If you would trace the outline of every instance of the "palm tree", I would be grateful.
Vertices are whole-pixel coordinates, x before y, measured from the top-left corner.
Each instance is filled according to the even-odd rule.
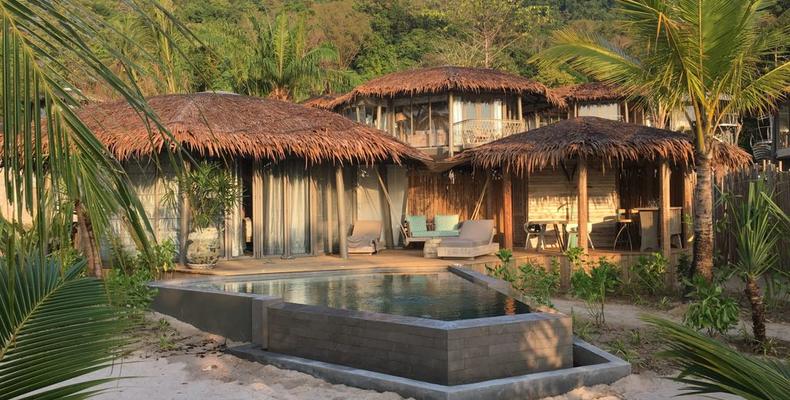
[[[754,340],[761,345],[766,341],[764,300],[758,283],[765,273],[778,267],[781,241],[790,231],[790,218],[772,199],[772,194],[766,191],[764,181],[750,182],[748,193],[743,199],[725,195],[724,202],[732,215],[730,227],[734,235],[735,251],[735,259],[731,264],[731,271],[745,282],[745,293],[750,303],[752,316]]]
[[[790,31],[786,26],[767,32],[761,24],[767,15],[766,9],[771,2],[762,0],[620,0],[620,10],[637,51],[619,48],[598,37],[582,32],[567,30],[557,32],[554,37],[554,44],[535,58],[537,65],[548,66],[564,62],[596,79],[620,85],[632,94],[644,94],[666,110],[672,110],[682,103],[690,105],[693,110],[696,173],[694,233],[694,268],[708,280],[712,278],[713,263],[712,194],[712,147],[715,131],[722,118],[729,113],[760,112],[769,109],[790,83],[790,62],[775,64],[771,56],[790,42]]]
[[[151,252],[150,239],[153,235],[143,209],[119,163],[83,122],[75,111],[84,99],[70,76],[88,77],[102,83],[130,104],[154,128],[171,138],[148,106],[135,82],[115,74],[100,54],[112,54],[114,64],[127,75],[144,69],[130,61],[115,45],[110,36],[116,33],[76,0],[0,0],[2,97],[3,135],[2,162],[6,193],[12,193],[14,212],[0,219],[0,334],[0,398],[47,398],[70,399],[84,398],[95,392],[87,391],[107,380],[94,380],[77,384],[51,386],[107,365],[122,349],[125,322],[118,311],[109,307],[104,285],[97,278],[86,278],[86,261],[69,256],[73,245],[70,233],[75,207],[82,221],[89,221],[98,237],[107,233],[110,215],[120,215],[142,252]],[[156,0],[128,0],[123,3],[144,20],[152,20],[144,11],[159,6]],[[30,229],[22,223],[29,218],[33,221]],[[176,21],[172,21],[178,30],[184,28]]]
[[[659,355],[669,359],[681,372],[674,380],[688,385],[689,394],[701,394],[728,393],[750,400],[775,400],[786,399],[790,389],[790,364],[785,360],[768,360],[742,354],[713,339],[702,335],[688,327],[655,317],[643,316],[643,320],[656,327],[667,349]]]
[[[289,101],[302,99],[313,92],[322,92],[326,87],[335,88],[342,85],[349,85],[350,73],[328,67],[332,64],[336,64],[339,60],[338,52],[332,47],[326,44],[310,47],[307,41],[307,31],[302,19],[291,25],[288,14],[280,13],[270,22],[264,26],[256,21],[256,46],[250,61],[247,78],[241,85],[246,93],[259,96],[266,95],[272,98]]]

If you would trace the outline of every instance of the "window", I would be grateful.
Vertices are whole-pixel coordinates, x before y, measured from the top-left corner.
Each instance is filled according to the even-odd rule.
[[[777,124],[778,139],[777,144],[777,148],[790,148],[790,101],[786,101],[779,109],[778,113]]]

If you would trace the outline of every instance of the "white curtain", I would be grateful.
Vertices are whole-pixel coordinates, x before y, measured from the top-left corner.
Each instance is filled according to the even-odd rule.
[[[579,116],[591,116],[603,118],[613,120],[620,120],[620,112],[619,104],[615,103],[608,103],[604,104],[597,104],[583,105],[579,106]]]
[[[290,204],[290,225],[289,229],[291,253],[295,255],[310,254],[310,218],[309,189],[309,175],[302,164],[291,164],[286,168],[290,184],[289,202]]]
[[[282,175],[278,166],[267,170],[264,176],[264,209],[265,213],[264,226],[264,256],[281,255],[283,252],[283,188]]]
[[[456,125],[455,124],[463,120],[463,103],[460,97],[453,97],[452,112],[453,119],[450,124],[451,126],[453,138],[453,143],[456,145],[460,145],[462,142],[462,134],[460,129],[455,129]]]

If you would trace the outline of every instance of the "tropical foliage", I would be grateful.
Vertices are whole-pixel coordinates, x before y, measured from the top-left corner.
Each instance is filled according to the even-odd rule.
[[[735,243],[735,258],[730,263],[730,272],[740,278],[745,283],[745,292],[751,307],[754,338],[761,345],[766,341],[765,324],[765,305],[759,282],[764,275],[771,270],[786,274],[787,272],[777,268],[779,259],[781,239],[790,234],[790,218],[772,199],[772,193],[766,191],[764,181],[751,182],[745,198],[736,198],[732,196],[724,196],[724,201],[731,216],[729,228],[732,232]]]
[[[770,30],[766,28],[771,2],[759,0],[747,1],[713,0],[620,0],[619,7],[627,28],[627,37],[638,46],[625,49],[595,34],[575,29],[560,30],[554,36],[554,44],[533,60],[540,66],[550,66],[565,63],[594,78],[620,85],[636,96],[640,95],[647,99],[649,105],[666,111],[687,105],[693,110],[689,116],[695,136],[696,162],[694,267],[708,280],[712,279],[713,249],[711,171],[712,145],[719,123],[729,113],[765,112],[790,84],[790,61],[777,61],[776,55],[785,53],[790,37],[790,29],[786,24]]]
[[[3,145],[2,159],[5,192],[15,194],[10,198],[14,211],[0,220],[0,288],[0,398],[86,398],[103,379],[52,387],[61,382],[104,367],[120,354],[125,343],[126,320],[123,313],[109,305],[105,287],[98,279],[85,277],[86,272],[99,276],[102,270],[97,258],[98,238],[109,232],[110,217],[118,215],[143,253],[151,252],[152,230],[121,166],[78,116],[75,110],[86,100],[74,79],[86,79],[130,103],[147,122],[169,137],[145,102],[134,75],[146,71],[128,57],[138,50],[117,45],[131,39],[101,23],[93,11],[79,1],[3,0],[0,4],[0,18],[2,26],[2,89]],[[163,8],[153,0],[129,0],[124,2],[128,12],[137,16],[152,29],[158,29],[149,13]],[[71,230],[75,213],[79,223],[80,237],[87,260],[75,255]],[[180,24],[170,18],[173,28],[187,35]]]
[[[163,201],[170,204],[175,210],[179,198],[178,192],[183,193],[185,199],[190,203],[190,223],[193,228],[199,229],[217,225],[226,211],[238,203],[241,193],[240,185],[228,171],[217,163],[205,161],[194,165],[192,169],[180,177],[177,187],[170,188]]]
[[[691,329],[672,322],[653,317],[642,317],[645,321],[656,327],[666,348],[662,355],[681,371],[675,380],[687,385],[688,394],[701,394],[728,393],[750,400],[775,400],[786,399],[790,389],[790,364],[785,360],[770,360],[742,354],[713,339],[703,336]]]

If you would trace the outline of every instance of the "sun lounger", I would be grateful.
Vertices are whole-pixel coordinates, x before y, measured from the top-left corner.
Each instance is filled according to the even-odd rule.
[[[437,249],[438,258],[472,258],[483,255],[492,254],[499,250],[499,243],[493,243],[494,231],[494,220],[473,220],[463,222],[460,228],[459,236],[455,237],[443,238]]]
[[[375,220],[357,220],[353,227],[352,235],[348,237],[348,252],[356,254],[364,253],[371,254],[376,253],[379,249],[379,242],[382,230],[381,221]]]

